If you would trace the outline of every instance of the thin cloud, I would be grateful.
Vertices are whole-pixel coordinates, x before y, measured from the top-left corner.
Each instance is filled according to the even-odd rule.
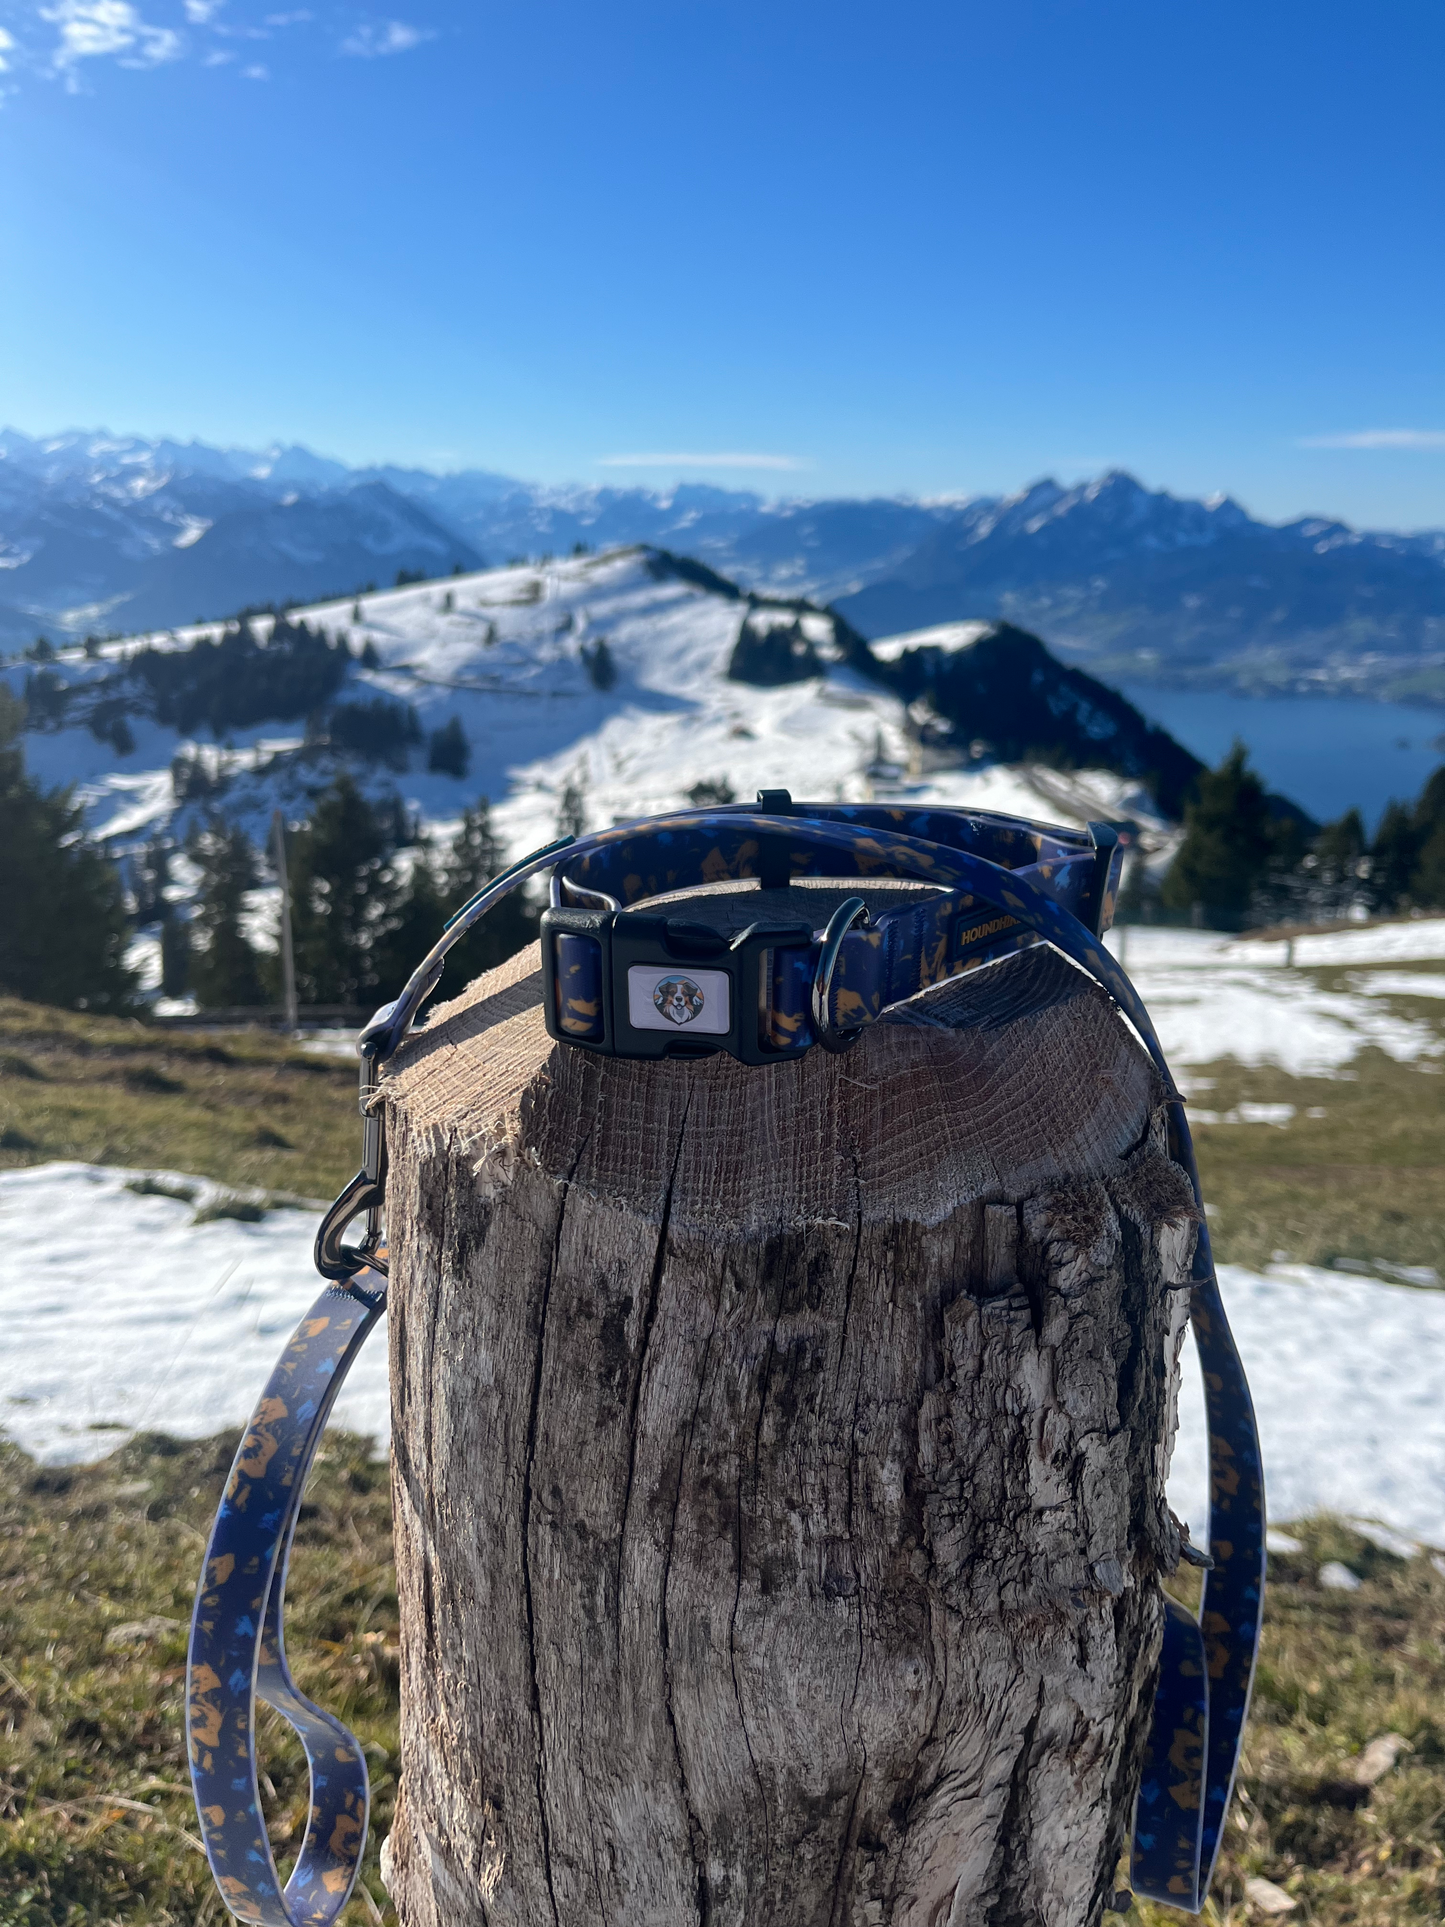
[[[73,83],[76,64],[89,58],[112,57],[126,67],[150,67],[180,58],[183,50],[181,36],[171,29],[155,27],[146,22],[129,0],[60,0],[58,5],[40,8],[40,18],[59,28],[59,42],[51,58],[55,70],[66,72]]]
[[[406,52],[436,36],[431,30],[394,20],[377,25],[363,25],[341,42],[340,51],[345,55],[361,58],[378,58]]]
[[[269,69],[263,65],[258,64],[245,67],[240,70],[242,78],[255,81],[266,81],[270,79]]]
[[[654,468],[692,467],[699,468],[792,471],[806,468],[809,464],[803,459],[785,455],[742,452],[664,452],[614,455],[600,458],[600,466],[613,467]]]
[[[1298,446],[1310,448],[1351,449],[1396,449],[1445,450],[1445,431],[1410,429],[1372,429],[1352,433],[1302,438]]]
[[[13,38],[4,28],[0,28],[0,74],[9,70],[9,63],[6,57],[7,53],[15,48],[15,42]]]
[[[219,9],[224,0],[184,0],[184,8],[187,21],[193,25],[204,25],[210,22]]]

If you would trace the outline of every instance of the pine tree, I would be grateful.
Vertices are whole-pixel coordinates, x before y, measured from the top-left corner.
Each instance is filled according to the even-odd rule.
[[[1280,858],[1282,838],[1271,819],[1265,789],[1256,773],[1248,767],[1246,747],[1237,740],[1218,768],[1199,775],[1195,797],[1185,806],[1183,842],[1164,881],[1161,896],[1166,907],[1188,911],[1199,905],[1210,922],[1236,928],[1246,919],[1253,899]]]
[[[1371,848],[1370,893],[1376,911],[1387,913],[1408,907],[1412,882],[1420,853],[1420,842],[1409,806],[1392,799],[1382,814]]]
[[[401,892],[389,861],[393,847],[383,815],[370,804],[349,775],[342,772],[315,802],[314,814],[293,838],[290,871],[293,899],[293,934],[298,993],[304,1003],[362,1005],[377,999],[379,957],[372,954],[390,928]]]
[[[1271,879],[1269,907],[1277,919],[1324,921],[1350,916],[1372,900],[1368,884],[1372,868],[1363,821],[1358,810],[1352,809],[1320,831],[1307,853],[1291,866],[1278,861]]]
[[[135,903],[134,916],[136,925],[142,928],[164,919],[167,912],[165,891],[170,881],[170,862],[174,847],[166,836],[156,833],[132,862],[132,891]]]
[[[466,776],[470,761],[470,745],[460,720],[454,715],[447,723],[431,733],[428,742],[428,768],[430,772],[447,774],[461,780]]]
[[[124,960],[129,928],[120,874],[114,865],[84,837],[83,812],[65,788],[46,792],[26,776],[19,738],[24,721],[24,707],[0,684],[0,932],[0,990],[32,1001],[82,1009],[112,1011],[128,1009],[137,985]]]
[[[373,933],[370,948],[370,967],[382,999],[397,996],[411,973],[440,936],[447,915],[442,884],[434,851],[427,840],[420,840],[401,862],[392,861],[396,874],[389,916]]]
[[[204,1008],[258,1007],[268,1003],[260,961],[244,932],[245,895],[258,884],[255,853],[243,828],[214,817],[206,829],[192,837],[189,852],[202,871],[194,923],[200,942],[190,960],[190,980],[199,1005]]]
[[[1445,909],[1445,826],[1431,832],[1421,846],[1417,863],[1411,879],[1410,895],[1413,904],[1430,909]]]
[[[441,934],[447,920],[504,868],[504,852],[491,823],[489,802],[484,797],[464,813],[461,827],[442,857],[425,841],[412,856],[392,866],[402,872],[384,921],[373,933],[370,958],[381,996],[393,997]],[[521,893],[517,891],[501,901],[449,954],[442,994],[455,995],[467,981],[507,960],[536,937],[536,912]]]
[[[191,956],[189,920],[168,905],[161,923],[160,938],[161,972],[161,994],[169,998],[181,998],[190,988]]]
[[[581,649],[581,658],[594,687],[601,692],[607,692],[616,684],[618,671],[606,637],[602,637],[590,648],[584,643]]]
[[[492,826],[489,800],[483,796],[464,816],[441,870],[441,886],[445,915],[450,917],[472,899],[480,889],[505,867],[505,851]],[[536,938],[537,914],[521,890],[515,890],[484,916],[479,926],[458,945],[447,968],[454,988],[503,962]]]
[[[1423,787],[1415,808],[1412,827],[1416,838],[1418,854],[1410,883],[1409,895],[1415,905],[1432,908],[1445,908],[1445,766],[1432,774]]]
[[[558,807],[555,831],[557,837],[579,837],[585,833],[585,791],[580,774],[569,779],[565,785]]]
[[[504,868],[504,850],[491,822],[489,798],[481,797],[463,816],[461,826],[450,847],[443,871],[443,888],[450,915]]]

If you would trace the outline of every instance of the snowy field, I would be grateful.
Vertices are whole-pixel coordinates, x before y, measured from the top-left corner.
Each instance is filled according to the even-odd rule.
[[[47,1460],[87,1461],[99,1457],[137,1428],[198,1437],[244,1421],[290,1331],[321,1287],[310,1265],[315,1218],[298,1210],[275,1211],[259,1224],[193,1221],[212,1188],[196,1184],[196,1203],[130,1191],[131,1173],[66,1163],[0,1175],[0,1234],[8,1259],[0,1285],[0,1314],[8,1340],[0,1365],[0,1423],[20,1445]],[[1291,1265],[1261,1274],[1225,1266],[1221,1286],[1255,1392],[1264,1442],[1272,1516],[1285,1520],[1328,1507],[1445,1547],[1445,1293]],[[1201,1531],[1205,1509],[1204,1428],[1197,1374],[1189,1351],[1171,1501]],[[337,1406],[338,1422],[385,1440],[388,1428],[385,1340],[379,1333],[362,1356]]]
[[[309,1259],[316,1220],[308,1210],[272,1210],[261,1222],[195,1221],[219,1189],[198,1179],[163,1179],[190,1188],[189,1200],[135,1191],[138,1174],[67,1163],[0,1174],[0,1239],[8,1259],[0,1280],[0,1314],[9,1340],[0,1359],[0,1425],[29,1451],[53,1460],[95,1459],[136,1428],[198,1436],[244,1420],[290,1330],[320,1288]],[[1379,1278],[1280,1264],[1260,1273],[1227,1265],[1221,1283],[1259,1407],[1273,1517],[1286,1520],[1326,1507],[1445,1549],[1445,1295],[1431,1271],[1379,1266]],[[1365,1045],[1424,1067],[1443,1053],[1445,918],[1308,936],[1287,947],[1192,932],[1131,928],[1108,939],[1140,987],[1187,1093],[1190,1068],[1230,1055],[1247,1064],[1275,1064],[1298,1075],[1339,1073]],[[1176,1510],[1201,1530],[1204,1518],[1204,1423],[1190,1352],[1171,1495]],[[384,1441],[387,1432],[386,1347],[379,1335],[360,1362],[337,1408],[339,1421]],[[1259,1104],[1228,1115],[1263,1131],[1289,1122],[1290,1106]],[[1192,1104],[1201,1122],[1216,1114]]]
[[[1427,966],[1445,964],[1445,919],[1433,918],[1299,937],[1292,943],[1235,939],[1210,932],[1128,927],[1109,932],[1107,944],[1129,973],[1149,1009],[1170,1067],[1205,1064],[1229,1055],[1245,1066],[1273,1064],[1293,1075],[1328,1075],[1341,1069],[1365,1047],[1374,1046],[1400,1062],[1417,1063],[1445,1054],[1445,1040],[1428,1018],[1392,1007],[1396,998],[1445,998],[1445,973]],[[1347,971],[1343,987],[1324,989],[1313,973],[1321,967]]]

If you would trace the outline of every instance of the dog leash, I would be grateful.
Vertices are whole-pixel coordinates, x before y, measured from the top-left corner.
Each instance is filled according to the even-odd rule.
[[[1220,1300],[1188,1124],[1149,1017],[1132,984],[1100,941],[1113,913],[1123,852],[1107,824],[1076,832],[983,812],[870,805],[796,805],[786,791],[761,791],[757,804],[681,813],[552,843],[500,874],[459,911],[395,998],[360,1033],[363,1164],[321,1221],[315,1263],[328,1283],[285,1348],[239,1447],[208,1544],[191,1627],[187,1685],[190,1763],[203,1841],[222,1899],[237,1918],[271,1927],[332,1927],[355,1885],[365,1845],[369,1795],[364,1751],[343,1725],[298,1693],[288,1669],[282,1632],[286,1568],[304,1486],[337,1390],[385,1305],[387,1257],[382,1227],[387,1155],[378,1079],[438,981],[448,952],[503,896],[550,869],[552,901],[541,922],[545,1025],[555,1041],[609,1056],[686,1058],[726,1052],[751,1065],[792,1061],[814,1046],[846,1052],[883,1011],[923,989],[1043,941],[1105,988],[1143,1043],[1167,1087],[1170,1156],[1187,1172],[1201,1216],[1191,1279],[1191,1317],[1204,1374],[1211,1489],[1208,1553],[1184,1552],[1206,1568],[1199,1617],[1166,1597],[1161,1668],[1134,1818],[1131,1876],[1136,1892],[1191,1913],[1200,1911],[1218,1853],[1249,1701],[1263,1603],[1264,1505],[1258,1441],[1248,1387]],[[300,1854],[283,1889],[269,1845],[257,1784],[255,1700],[279,1710],[298,1733],[311,1770],[310,1818]],[[669,916],[668,894],[749,879],[761,890],[717,891]],[[875,907],[834,882],[867,879]],[[366,1224],[358,1245],[343,1242],[358,1217]]]

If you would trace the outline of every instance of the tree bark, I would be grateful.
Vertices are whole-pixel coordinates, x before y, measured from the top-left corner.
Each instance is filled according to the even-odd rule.
[[[919,997],[876,1024],[850,1054],[782,1066],[602,1060],[547,1039],[535,948],[476,983],[406,1047],[387,1082],[396,1546],[402,1645],[401,1793],[386,1868],[402,1927],[688,1927],[1075,1927],[1096,1922],[1114,1886],[1158,1664],[1161,1578],[1180,1551],[1163,1493],[1196,1216],[1187,1180],[1167,1158],[1158,1077],[1102,992],[1050,950],[1038,949]]]

